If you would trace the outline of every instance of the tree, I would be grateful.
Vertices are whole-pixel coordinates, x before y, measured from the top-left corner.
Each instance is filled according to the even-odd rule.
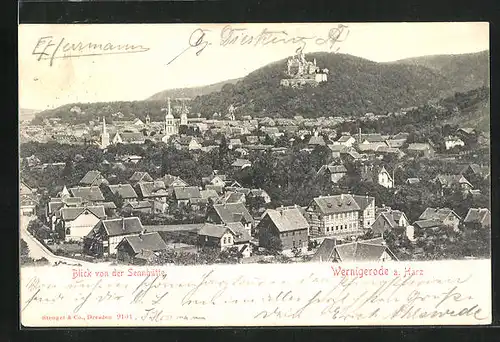
[[[21,239],[20,242],[20,255],[23,256],[29,256],[30,250],[29,252],[29,248],[25,240]]]

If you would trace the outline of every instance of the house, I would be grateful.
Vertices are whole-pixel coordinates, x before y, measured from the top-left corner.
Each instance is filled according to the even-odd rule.
[[[217,200],[219,197],[219,195],[215,190],[211,189],[208,189],[204,190],[200,190],[201,198],[212,201],[213,202],[217,201]]]
[[[430,158],[434,157],[435,153],[434,149],[427,143],[410,143],[407,149],[407,154],[411,156],[415,156],[419,157]]]
[[[452,227],[454,230],[458,230],[458,227],[461,220],[461,217],[452,210],[448,208],[431,208],[427,207],[424,211],[418,218],[420,220],[433,220],[439,223],[440,225]]]
[[[271,198],[267,192],[265,190],[261,189],[251,189],[248,195],[246,195],[250,198],[260,198],[264,201],[262,202],[266,203],[266,204],[271,202]]]
[[[141,182],[152,182],[153,180],[153,178],[146,172],[136,171],[130,178],[129,180],[130,184],[134,185]]]
[[[248,144],[254,145],[258,143],[259,141],[258,136],[250,135],[248,136],[245,137],[245,138]]]
[[[183,187],[184,187],[188,186],[187,182],[186,182],[179,177],[178,176],[174,176],[167,174],[162,177],[163,178],[157,179],[165,184],[166,188]]]
[[[449,136],[444,139],[444,141],[446,150],[448,150],[458,146],[462,147],[465,145],[464,141],[459,138],[456,136]]]
[[[393,139],[387,139],[386,142],[387,146],[391,148],[396,148],[398,149],[402,147],[405,143],[407,139],[397,139],[391,138]]]
[[[245,159],[237,159],[230,165],[235,169],[239,169],[241,170],[248,167],[251,167],[252,163],[249,160]]]
[[[482,178],[489,174],[489,167],[472,163],[473,164],[469,164],[462,169],[460,173],[462,175],[467,178],[479,177]]]
[[[223,195],[218,198],[217,202],[218,204],[231,203],[241,203],[245,204],[246,200],[245,194],[233,191],[228,191]]]
[[[121,133],[117,132],[112,139],[112,143],[115,144],[121,143],[124,144],[143,144],[145,141],[145,137],[142,133],[138,132],[123,132]]]
[[[341,165],[336,165],[332,163],[328,165],[324,165],[317,171],[317,176],[328,176],[331,182],[335,184],[347,174],[347,170],[344,165],[340,164]]]
[[[153,209],[153,205],[152,202],[145,200],[141,200],[143,201],[129,201],[123,205],[123,209],[133,212],[152,213]]]
[[[130,264],[143,265],[163,251],[167,250],[167,245],[158,232],[130,235],[123,238],[117,246],[117,259]]]
[[[409,226],[409,222],[406,214],[398,210],[394,210],[389,207],[384,207],[376,210],[377,218],[371,227],[372,232],[377,235],[383,235],[384,232],[391,230],[397,227],[403,227],[405,228]]]
[[[205,184],[205,190],[213,190],[219,195],[221,195],[224,191],[224,186],[216,185],[207,184],[206,186]]]
[[[224,175],[213,175],[206,177],[202,177],[202,184],[205,185],[211,184],[212,185],[224,187],[226,184],[226,176]]]
[[[85,254],[93,255],[101,257],[113,255],[117,252],[116,248],[123,238],[129,236],[136,235],[143,232],[143,227],[139,217],[121,217],[121,218],[102,220],[97,223],[84,239],[84,244],[83,249]]]
[[[92,171],[88,171],[84,177],[80,180],[79,184],[85,186],[99,186],[102,184],[108,184],[108,182],[104,177],[99,171],[94,170]]]
[[[136,188],[142,199],[148,201],[152,203],[152,209],[154,213],[164,213],[168,206],[168,198],[172,196],[173,190],[167,188],[163,181],[158,180],[151,182],[141,182],[136,185]]]
[[[382,166],[383,167],[379,169],[377,175],[378,184],[386,188],[393,188],[394,186],[394,181],[392,177],[388,171]]]
[[[368,144],[373,143],[386,145],[385,140],[386,142],[386,138],[384,138],[381,134],[377,133],[370,133],[368,134],[361,134],[355,135],[358,144]]]
[[[456,136],[457,134],[461,139],[465,140],[470,139],[476,136],[477,135],[477,131],[473,128],[467,127],[463,127],[465,128],[458,128],[456,132]]]
[[[173,191],[173,197],[177,202],[178,205],[184,205],[191,204],[193,200],[202,198],[201,196],[200,189],[197,187],[192,186],[190,187],[175,187]]]
[[[272,236],[280,240],[283,251],[294,249],[304,250],[307,249],[308,243],[308,236],[309,224],[299,208],[295,207],[285,207],[277,208],[276,210],[272,209],[267,210],[256,228],[259,238],[259,247],[269,248]]]
[[[379,146],[376,150],[376,154],[382,156],[382,157],[387,155],[389,156],[393,156],[399,159],[403,158],[405,155],[405,153],[398,148],[392,147],[383,146]]]
[[[355,138],[349,135],[342,135],[337,141],[333,142],[333,145],[339,145],[348,147],[352,147],[356,140]]]
[[[105,210],[103,206],[89,206],[87,207],[65,207],[60,209],[56,215],[55,228],[61,231],[65,241],[82,241],[83,239],[99,221],[106,218]]]
[[[375,198],[367,195],[366,196],[360,195],[351,195],[352,197],[358,205],[360,209],[360,211],[358,215],[359,219],[359,229],[369,229],[373,223],[375,219],[376,215],[375,204]]]
[[[72,196],[77,198],[81,198],[82,203],[87,204],[97,203],[104,202],[105,200],[100,188],[98,186],[82,187],[77,186],[72,188],[68,189]]]
[[[386,170],[384,166],[380,167],[376,167],[365,165],[364,166],[361,171],[361,177],[362,181],[369,182],[375,182],[380,185],[384,187],[389,189],[394,187],[394,181],[390,173]]]
[[[308,144],[310,147],[322,146],[326,146],[326,144],[323,137],[319,135],[318,136],[316,132],[315,135],[312,136],[309,141]]]
[[[381,238],[352,242],[338,245],[335,238],[329,238],[324,240],[310,261],[323,262],[375,262],[396,261],[398,260],[394,253],[386,246]]]
[[[481,228],[490,227],[491,227],[491,213],[489,209],[485,208],[470,208],[467,214],[464,219],[464,223],[466,226],[473,227],[478,224]]]
[[[243,203],[225,203],[223,204],[214,204],[207,212],[207,222],[211,223],[220,224],[226,224],[238,222],[241,222],[250,235],[254,223],[254,219],[250,214],[248,210]]]
[[[178,149],[182,149],[182,148],[190,150],[200,150],[202,147],[201,143],[195,137],[183,136],[184,137],[180,137],[175,140],[174,144]]]
[[[332,236],[349,238],[353,236],[358,236],[364,234],[363,230],[359,225],[360,214],[361,208],[350,194],[342,194],[333,196],[322,196],[314,198],[306,209],[306,217],[310,225],[309,235],[314,237],[321,236]]]
[[[38,200],[34,190],[21,180],[20,184],[19,197],[20,205],[20,209],[21,215],[29,216],[35,214],[36,208],[37,203],[38,205]]]
[[[228,144],[228,148],[231,149],[235,149],[241,147],[243,145],[240,139],[230,139]]]
[[[142,127],[145,125],[143,121],[138,118],[137,118],[131,123],[135,126]]]
[[[222,251],[225,250],[236,247],[242,253],[243,257],[249,257],[251,252],[250,247],[250,242],[251,236],[241,223],[237,222],[238,223],[220,224],[216,224],[208,223],[204,224],[198,232],[198,245],[201,247],[214,247]]]
[[[410,177],[412,178],[408,178],[405,182],[405,184],[413,185],[414,184],[418,184],[420,182],[420,178]]]
[[[135,201],[139,198],[137,194],[131,185],[127,183],[128,184],[124,184],[108,185],[109,189],[114,196],[120,196],[123,200],[124,202]]]
[[[459,189],[465,192],[473,188],[472,184],[462,175],[449,175],[439,174],[431,181],[440,186],[441,191],[441,195],[443,195],[443,189]]]

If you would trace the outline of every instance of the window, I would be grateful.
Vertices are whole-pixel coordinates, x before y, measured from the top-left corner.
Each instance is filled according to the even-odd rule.
[[[71,235],[71,231],[70,228],[67,228],[65,233],[67,234],[65,235]]]
[[[292,234],[292,236],[295,236],[295,231],[293,231]]]
[[[296,247],[296,243],[294,239],[292,242],[293,244],[294,249]]]
[[[336,225],[335,230],[338,231],[338,226],[337,227]]]

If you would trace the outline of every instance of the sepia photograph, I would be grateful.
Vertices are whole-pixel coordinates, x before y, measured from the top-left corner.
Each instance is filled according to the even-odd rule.
[[[191,269],[199,273],[215,267],[241,277],[294,277],[324,267],[331,277],[367,281],[393,275],[398,279],[464,275],[484,288],[483,296],[491,296],[490,283],[480,281],[490,276],[491,234],[489,24],[480,22],[449,23],[154,24],[19,25],[20,255],[21,273],[39,276],[27,280],[28,301],[20,301],[39,322],[74,324],[74,308],[57,314],[58,298],[43,297],[44,285],[34,291],[45,269],[47,282],[72,282],[97,276],[119,278],[121,274],[137,280],[167,281],[174,274],[189,283]],[[423,293],[428,283],[415,293],[416,283],[409,287],[411,301],[403,308],[392,303],[393,313],[377,317],[378,307],[364,317],[345,314],[342,325],[364,319],[383,324],[406,319],[417,320],[423,311],[410,305],[434,295]],[[445,318],[459,324],[461,319],[486,320],[490,303],[487,298],[468,307],[425,314],[421,319]],[[193,312],[187,322],[211,320],[219,325],[230,321],[230,309],[216,322],[209,307],[193,308],[192,293],[179,304]],[[293,314],[262,308],[251,317],[261,324],[261,319],[299,319],[300,302]],[[444,298],[434,298],[439,304],[471,294],[472,282],[458,296],[442,288],[434,287]],[[142,316],[146,322],[176,321],[180,317],[146,311]],[[103,323],[108,317],[90,313],[81,316],[86,325]],[[133,310],[108,319],[108,323],[132,318]],[[479,261],[488,274],[479,274]],[[94,309],[105,303],[97,297]],[[243,289],[227,289],[246,295]],[[287,302],[297,297],[289,293]]]

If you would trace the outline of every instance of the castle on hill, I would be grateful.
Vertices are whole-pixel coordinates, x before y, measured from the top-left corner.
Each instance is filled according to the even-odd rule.
[[[326,82],[329,71],[327,68],[321,69],[317,66],[315,58],[312,62],[306,60],[304,54],[300,49],[296,55],[288,59],[286,74],[288,77],[281,80],[279,85],[286,87],[298,87],[307,84],[315,86],[322,82]]]

